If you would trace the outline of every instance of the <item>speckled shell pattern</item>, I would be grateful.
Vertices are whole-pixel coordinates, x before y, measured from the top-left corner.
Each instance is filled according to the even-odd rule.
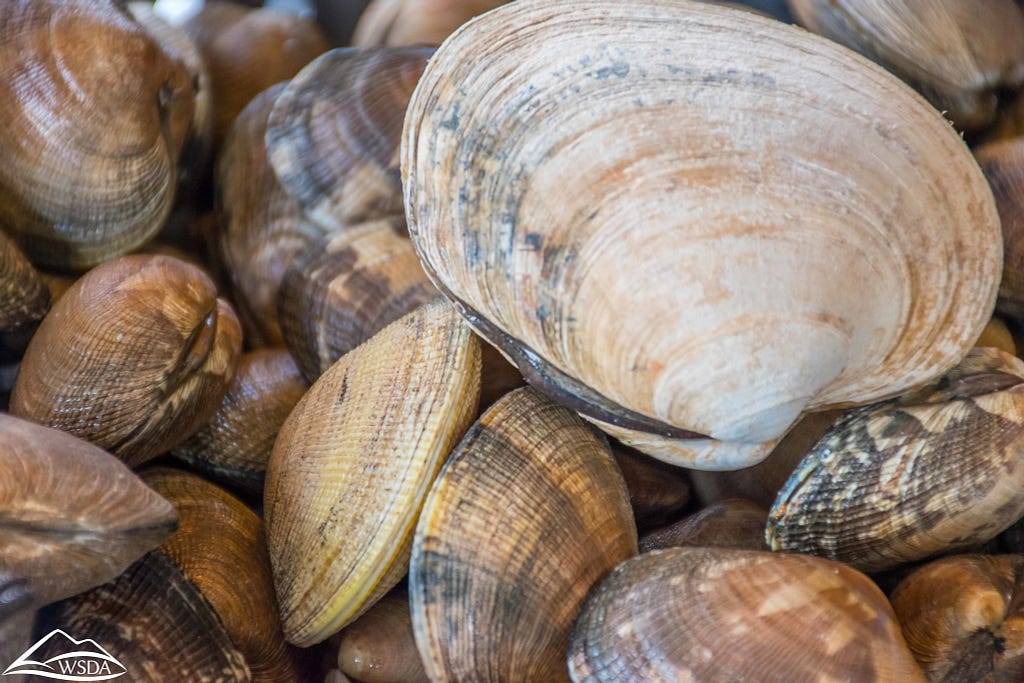
[[[636,553],[636,531],[625,485],[603,438],[576,415],[526,387],[504,396],[481,416],[449,459],[432,488],[417,525],[409,575],[409,586],[414,634],[428,674],[433,681],[568,681],[565,662],[570,626],[591,587],[618,564]]]
[[[765,537],[773,550],[808,553],[844,562],[863,571],[877,571],[938,554],[965,549],[989,541],[1024,514],[1024,362],[995,348],[974,349],[961,364],[934,384],[900,399],[848,411],[813,447],[782,488],[770,512]]]
[[[960,137],[919,95],[883,69],[820,37],[757,15],[703,3],[539,0],[507,4],[464,25],[436,52],[414,94],[406,120],[402,158],[408,229],[429,276],[484,336],[517,362],[527,379],[642,451],[677,464],[707,469],[736,469],[761,460],[803,411],[881,400],[926,383],[956,364],[983,329],[996,296],[1001,256],[998,215],[984,178]]]
[[[885,596],[868,577],[838,563],[805,556],[716,548],[675,548],[645,553],[624,563],[594,589],[574,625],[568,661],[574,683],[670,683],[681,681],[724,683],[755,680],[759,683],[830,682],[886,682],[925,683],[923,676],[901,635],[898,622]]]

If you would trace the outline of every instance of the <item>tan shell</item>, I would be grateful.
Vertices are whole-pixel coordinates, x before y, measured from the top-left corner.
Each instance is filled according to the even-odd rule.
[[[282,346],[283,339],[277,320],[277,297],[281,280],[294,259],[323,235],[323,231],[304,217],[298,204],[280,185],[267,158],[264,140],[268,115],[284,85],[279,84],[259,94],[238,116],[223,147],[217,170],[219,201],[222,212],[222,230],[219,236],[220,253],[227,268],[248,341],[257,345]]]
[[[1021,604],[1021,592],[1024,587],[1024,555],[987,556],[967,555],[938,560],[918,569],[899,584],[891,596],[893,608],[900,622],[909,647],[931,681],[955,683],[1010,683],[1024,679],[1024,611]]]
[[[446,302],[435,302],[405,316],[338,361],[309,390],[282,427],[268,466],[263,502],[269,545],[286,638],[302,648],[322,641],[348,624],[392,588],[406,572],[413,528],[428,490],[445,458],[469,426],[475,414],[479,390],[479,346],[473,334]]]
[[[673,0],[541,0],[510,3],[474,20],[452,35],[431,60],[411,101],[404,134],[403,165],[408,228],[428,274],[482,334],[513,358],[528,379],[628,444],[673,463],[708,469],[732,469],[757,463],[804,411],[876,401],[924,384],[952,367],[969,349],[991,314],[1000,272],[1000,226],[990,192],[962,140],[941,116],[895,77],[830,41],[748,12]]]
[[[371,220],[402,217],[403,210],[399,161],[399,147],[406,108],[432,49],[420,48],[340,49],[324,54],[301,71],[279,95],[267,123],[266,146],[268,156],[283,187],[298,201],[305,215],[331,232]]]
[[[1004,247],[1004,266],[997,304],[997,309],[1012,317],[1024,317],[1024,137],[983,145],[975,150],[975,155],[991,187],[1000,216]]]
[[[214,140],[222,141],[236,117],[256,95],[275,84],[289,79],[329,47],[326,39],[311,19],[291,13],[266,8],[254,9],[219,0],[206,1],[200,11],[185,22],[184,28],[196,43],[208,66],[211,82]]]
[[[917,87],[940,109],[946,111],[957,125],[969,128],[983,127],[994,120],[1001,90],[1019,88],[1024,82],[1024,15],[1015,0],[986,0],[982,3],[959,0],[788,0],[789,8],[798,21],[809,29],[849,47],[876,61]]]
[[[570,626],[589,589],[617,564],[636,553],[636,533],[625,485],[602,438],[576,415],[527,388],[514,391],[493,405],[476,423],[454,452],[431,490],[417,526],[408,582],[416,643],[431,680],[567,681],[565,658]]]
[[[307,385],[290,354],[285,349],[264,349],[242,355],[234,378],[217,412],[197,434],[172,451],[172,455],[189,463],[192,467],[214,479],[261,497],[266,467],[280,427],[307,390]]]
[[[756,681],[760,683],[790,683],[801,681],[893,682],[923,683],[925,679],[908,650],[887,599],[867,577],[843,565],[812,557],[714,548],[676,548],[645,553],[622,564],[593,591],[574,625],[568,665],[574,682]]]
[[[975,343],[975,347],[989,347],[999,349],[1011,355],[1017,355],[1017,348],[1012,334],[1005,323],[999,318],[993,317],[986,326],[981,335]]]
[[[0,574],[30,579],[33,594],[40,606],[82,592],[114,578],[145,553],[157,546],[175,530],[177,517],[170,504],[142,483],[125,465],[101,449],[61,432],[0,413]]]
[[[338,667],[340,671],[364,683],[425,683],[429,682],[416,646],[412,628],[408,595],[404,589],[397,588],[386,595],[357,620],[341,632],[338,653]]]
[[[282,633],[262,520],[239,500],[216,486],[194,475],[168,468],[155,468],[143,473],[143,480],[173,505],[180,518],[179,530],[161,546],[160,552],[167,555],[210,604],[234,645],[244,656],[254,682],[277,682],[298,681],[299,675],[291,662]]]
[[[849,411],[822,437],[781,490],[770,513],[766,534],[771,549],[813,554],[844,562],[863,571],[876,571],[935,555],[969,548],[993,538],[1024,515],[1024,381],[1024,362],[996,349],[973,349],[963,363],[931,386],[900,399]]]
[[[128,251],[154,236],[168,216],[174,195],[178,156],[189,126],[193,104],[192,81],[184,65],[170,58],[118,3],[83,0],[7,0],[0,8],[0,151],[0,228],[13,235],[34,262],[60,268],[84,269]]]
[[[203,596],[166,555],[155,550],[137,562],[113,581],[64,601],[45,612],[47,618],[39,628],[45,633],[58,628],[79,638],[88,638],[98,643],[123,666],[132,683],[163,683],[168,680],[199,681],[206,683],[246,683],[252,679],[242,653],[232,645],[230,638],[219,619]],[[43,662],[51,656],[67,652],[67,643],[54,639],[36,653]]]
[[[330,235],[295,260],[282,281],[278,304],[278,317],[284,339],[305,377],[312,382],[329,369],[336,360],[364,342],[392,322],[440,296],[423,271],[409,239],[396,233],[389,221],[378,221]]]
[[[639,544],[640,552],[676,547],[712,547],[754,550],[768,550],[763,536],[768,513],[767,509],[755,503],[742,499],[732,498],[716,502],[673,524],[650,533],[641,538]]]
[[[356,26],[352,41],[354,46],[399,46],[425,44],[438,45],[457,28],[474,17],[503,4],[509,0],[373,0],[365,10]]]
[[[45,317],[25,354],[11,399],[10,413],[71,433],[112,452],[133,467],[157,456],[192,436],[214,414],[234,375],[241,349],[241,331],[231,307],[217,296],[214,284],[197,268],[171,257],[137,255],[106,262],[79,279]]]

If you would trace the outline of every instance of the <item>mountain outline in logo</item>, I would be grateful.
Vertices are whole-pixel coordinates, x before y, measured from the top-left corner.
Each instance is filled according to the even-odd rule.
[[[61,629],[56,629],[36,643],[21,655],[0,675],[4,676],[17,674],[36,676],[65,681],[104,681],[117,678],[127,673],[127,669],[101,646],[92,639],[76,640]],[[54,647],[61,653],[41,661],[33,660],[32,656],[45,646]]]

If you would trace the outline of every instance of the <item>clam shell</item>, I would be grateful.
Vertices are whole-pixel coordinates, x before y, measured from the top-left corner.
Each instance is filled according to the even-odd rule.
[[[173,505],[180,518],[179,530],[161,546],[160,552],[167,555],[209,603],[234,645],[244,656],[254,682],[297,681],[299,677],[290,660],[281,629],[263,525],[261,519],[234,496],[194,475],[167,468],[155,468],[143,473],[143,480]]]
[[[173,455],[209,477],[259,496],[262,492],[266,467],[280,427],[308,388],[291,355],[285,349],[264,349],[242,355],[234,378],[220,406],[205,427],[182,445],[172,450]]]
[[[154,235],[168,216],[174,195],[177,161],[192,115],[194,92],[186,66],[168,56],[119,3],[88,0],[9,0],[0,7],[0,156],[0,226],[15,238],[33,261],[58,268],[85,269],[135,248]]]
[[[358,619],[341,632],[338,653],[338,667],[340,671],[364,683],[426,683],[430,680],[427,676],[417,649],[412,628],[408,595],[404,589],[397,588],[386,595]]]
[[[337,359],[361,344],[392,322],[440,296],[423,271],[410,241],[393,230],[390,222],[385,220],[329,235],[294,261],[282,281],[278,304],[278,318],[285,341],[306,378],[312,382],[329,369]]]
[[[234,647],[219,619],[202,595],[169,558],[156,550],[135,563],[114,581],[59,603],[41,613],[41,626],[36,629],[44,633],[57,628],[81,638],[87,637],[99,644],[124,667],[132,682],[161,683],[168,680],[201,681],[205,683],[245,683],[252,679],[242,653]],[[36,652],[42,661],[61,652],[42,649]]]
[[[270,346],[280,346],[284,343],[277,320],[277,297],[281,280],[294,259],[323,235],[323,231],[304,217],[298,204],[280,185],[269,163],[264,142],[268,114],[285,85],[279,84],[259,94],[237,117],[224,144],[217,171],[219,199],[223,228],[219,236],[219,249],[228,271],[248,340]]]
[[[366,9],[356,25],[352,43],[357,46],[398,46],[423,44],[438,45],[456,29],[473,18],[503,4],[509,0],[373,0]]]
[[[1004,265],[997,303],[997,310],[1016,318],[1024,318],[1024,137],[983,145],[975,150],[975,155],[991,187],[997,206],[1001,222],[1004,247]]]
[[[714,548],[676,548],[645,553],[622,564],[594,589],[574,625],[568,660],[573,682],[757,681],[761,683],[791,683],[795,681],[925,681],[900,634],[899,626],[886,598],[867,577],[843,565],[811,557]]]
[[[565,658],[570,626],[589,589],[617,564],[636,553],[636,532],[625,485],[604,440],[577,416],[526,387],[515,391],[495,403],[477,422],[455,450],[431,490],[417,526],[408,580],[416,643],[431,680],[567,681]]]
[[[876,61],[921,89],[940,110],[950,110],[951,118],[960,125],[971,128],[987,125],[994,119],[1000,90],[1020,87],[1024,82],[1024,16],[1015,0],[987,0],[981,12],[978,5],[957,0],[788,0],[789,8],[798,21],[809,29],[849,47]]]
[[[629,449],[613,444],[611,450],[626,484],[632,508],[638,527],[650,528],[662,524],[668,519],[676,517],[690,501],[690,486],[685,472],[649,458]]]
[[[992,539],[1024,514],[1024,362],[996,349],[974,349],[961,365],[931,386],[900,399],[849,411],[822,437],[782,488],[771,510],[765,536],[772,549],[813,554],[844,562],[863,571],[876,571],[939,554],[970,548]]]
[[[892,593],[891,600],[908,645],[930,681],[969,683],[988,681],[999,683],[1024,680],[1024,608],[1021,603],[1021,592],[1024,586],[1024,555],[989,556],[969,555],[942,559],[921,567],[901,582]]]
[[[49,308],[51,299],[49,290],[40,273],[36,271],[26,257],[13,241],[0,231],[0,330],[4,331],[37,321],[43,317]]]
[[[217,296],[214,284],[200,269],[170,257],[135,255],[107,262],[80,278],[45,317],[25,354],[11,399],[11,414],[68,432],[112,452],[133,467],[176,446],[199,430],[216,410],[234,375],[241,349],[241,330],[231,306]]]
[[[399,161],[399,146],[407,104],[432,50],[419,47],[382,49],[337,49],[323,55],[303,69],[281,92],[268,119],[266,135],[267,154],[282,185],[296,199],[308,217],[331,231],[370,220],[402,216],[403,210]]]
[[[478,341],[446,302],[435,302],[406,315],[339,360],[309,390],[282,426],[268,466],[264,497],[268,541],[285,633],[289,642],[303,647],[318,643],[347,625],[393,587],[406,572],[413,528],[428,490],[445,458],[473,420],[478,400],[480,363]]]
[[[639,544],[640,553],[672,547],[714,547],[753,550],[768,550],[763,536],[768,513],[767,509],[748,500],[732,498],[716,502],[691,515],[684,518],[673,524],[650,533],[641,538]]]
[[[65,433],[0,413],[0,574],[29,579],[37,604],[43,605],[81,592],[115,578],[138,558],[161,543],[175,529],[177,517],[170,504],[142,483],[123,463],[101,449]]]
[[[962,140],[941,116],[898,79],[828,40],[748,12],[672,0],[540,0],[507,4],[469,23],[452,35],[431,59],[411,101],[404,133],[402,161],[408,228],[429,276],[483,335],[517,362],[527,379],[642,451],[690,467],[731,470],[761,460],[803,411],[871,402],[920,386],[955,365],[978,336],[992,311],[1000,270],[999,224],[991,194]]]
[[[30,636],[35,617],[34,601],[26,579],[16,579],[0,574],[0,666],[6,666],[17,659],[31,644]],[[8,675],[13,683],[24,683],[25,677]]]

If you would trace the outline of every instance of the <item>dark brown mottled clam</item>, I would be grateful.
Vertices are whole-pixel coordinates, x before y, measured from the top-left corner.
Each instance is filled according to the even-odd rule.
[[[213,282],[199,269],[172,257],[136,255],[105,262],[78,280],[45,317],[25,354],[11,399],[10,413],[71,433],[112,452],[133,467],[172,448],[199,430],[216,410],[235,373],[241,346],[241,329],[229,304],[218,296]]]
[[[1024,555],[984,556],[966,555],[941,559],[919,568],[900,583],[890,597],[909,647],[932,683],[1016,683],[1024,678]]]
[[[565,658],[571,623],[591,587],[616,565],[636,553],[636,533],[625,485],[603,438],[576,415],[526,387],[506,395],[482,415],[450,457],[431,490],[417,525],[409,576],[413,626],[418,647],[431,680],[567,681]]]
[[[65,433],[0,413],[0,575],[29,580],[36,604],[41,606],[76,594],[113,579],[138,558],[164,541],[175,529],[177,518],[171,505],[145,485],[123,463],[97,447]]]
[[[816,444],[781,491],[768,517],[767,540],[773,550],[810,553],[838,560],[865,571],[877,571],[942,553],[949,553],[989,541],[1024,515],[1024,376],[1024,362],[996,349],[974,349],[959,366],[931,385],[899,399],[848,411]]]
[[[865,575],[837,563],[806,556],[713,548],[675,548],[645,553],[622,564],[592,592],[574,625],[568,661],[574,683],[682,681],[784,683],[799,681],[896,682],[923,683],[924,677],[907,648],[890,605],[880,590]]]

